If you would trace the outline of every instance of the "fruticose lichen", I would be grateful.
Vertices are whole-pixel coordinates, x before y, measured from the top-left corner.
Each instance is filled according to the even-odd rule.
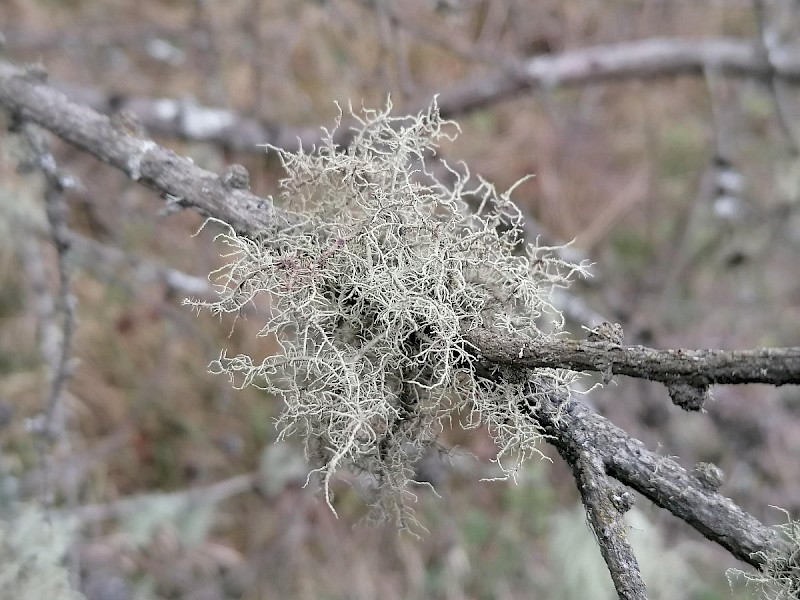
[[[301,218],[300,225],[260,239],[243,238],[230,230],[218,238],[230,248],[227,265],[213,274],[220,293],[219,301],[204,305],[217,313],[237,313],[261,296],[269,307],[259,335],[272,337],[280,343],[281,353],[263,357],[221,355],[211,370],[228,375],[236,387],[257,386],[281,397],[286,405],[278,420],[279,438],[296,434],[304,440],[307,457],[322,476],[326,497],[332,510],[330,480],[342,468],[373,476],[378,492],[375,503],[383,516],[405,523],[414,462],[453,418],[468,428],[486,426],[498,447],[497,461],[507,477],[536,451],[543,434],[530,414],[541,397],[569,385],[574,375],[562,370],[542,369],[529,376],[510,378],[482,365],[478,351],[464,340],[464,333],[475,327],[496,328],[530,338],[531,344],[558,336],[564,321],[550,299],[553,288],[565,286],[586,267],[562,261],[553,249],[524,242],[521,213],[507,192],[500,195],[486,180],[471,177],[465,165],[455,169],[437,160],[435,166],[450,182],[435,174],[431,159],[442,140],[454,140],[459,126],[441,118],[436,104],[415,117],[391,117],[389,103],[384,111],[362,110],[347,148],[335,145],[333,131],[326,131],[321,146],[311,153],[275,149],[287,174],[281,182],[280,205]]]
[[[0,597],[18,600],[38,600],[45,598],[52,600],[86,600],[83,595],[72,589],[68,570],[63,564],[73,540],[74,524],[46,513],[34,505],[18,505],[4,512],[0,525]]]

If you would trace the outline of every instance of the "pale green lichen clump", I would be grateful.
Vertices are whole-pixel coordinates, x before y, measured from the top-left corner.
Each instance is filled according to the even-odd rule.
[[[366,110],[355,116],[359,124],[347,149],[337,147],[328,130],[320,147],[312,153],[277,151],[287,174],[280,184],[284,208],[302,217],[302,224],[264,239],[250,239],[228,232],[219,238],[230,247],[229,264],[216,273],[221,299],[207,306],[216,312],[236,313],[263,294],[270,306],[259,336],[275,336],[283,351],[278,355],[263,357],[221,355],[212,370],[229,375],[236,386],[256,385],[282,397],[286,404],[278,423],[280,436],[296,435],[305,440],[307,456],[323,479],[329,505],[331,478],[341,467],[374,476],[382,515],[404,522],[414,462],[425,447],[434,444],[444,422],[457,416],[465,427],[486,426],[498,446],[498,464],[511,476],[522,461],[535,453],[542,434],[528,412],[544,394],[567,387],[573,375],[565,371],[544,369],[518,383],[496,382],[492,372],[479,368],[479,359],[462,334],[476,327],[496,328],[538,340],[554,338],[562,329],[562,317],[550,300],[551,291],[585,269],[558,259],[552,249],[525,244],[522,238],[521,213],[506,193],[498,195],[492,185],[480,178],[474,182],[465,166],[455,170],[438,161],[454,183],[443,184],[426,166],[442,139],[454,140],[458,125],[442,119],[435,104],[417,117],[390,117],[391,104],[383,111]],[[478,206],[470,211],[467,197]]]
[[[68,568],[63,565],[74,536],[73,525],[32,505],[19,505],[5,511],[0,522],[0,598],[19,600],[85,600],[84,596],[71,588]]]

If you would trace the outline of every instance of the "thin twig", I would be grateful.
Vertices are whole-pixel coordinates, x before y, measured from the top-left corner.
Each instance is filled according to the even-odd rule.
[[[100,522],[121,517],[139,512],[147,507],[154,500],[169,500],[188,508],[195,506],[199,506],[216,504],[235,496],[253,490],[257,482],[257,475],[248,473],[236,476],[206,486],[191,488],[175,492],[160,494],[155,493],[145,494],[124,498],[109,503],[85,505],[77,508],[62,512],[63,516],[76,520],[82,525]]]
[[[62,440],[65,432],[64,413],[62,398],[70,373],[70,350],[75,327],[75,302],[71,292],[71,268],[68,261],[70,246],[70,234],[67,226],[68,208],[63,194],[64,190],[77,186],[74,178],[63,173],[59,170],[55,159],[49,150],[42,134],[32,124],[24,123],[19,127],[30,148],[36,167],[43,173],[46,182],[45,197],[46,214],[50,228],[50,234],[57,253],[57,264],[59,279],[59,285],[57,309],[61,314],[61,331],[57,348],[45,348],[45,355],[50,367],[51,389],[45,408],[42,434]]]
[[[778,125],[785,139],[791,153],[795,156],[800,155],[800,143],[797,139],[791,125],[791,119],[786,110],[779,85],[779,78],[776,71],[773,67],[772,53],[774,44],[770,42],[771,34],[765,6],[763,0],[752,0],[759,38],[759,45],[765,60],[771,68],[767,83],[770,97]]]
[[[67,435],[66,407],[64,397],[68,380],[71,375],[70,354],[75,328],[75,301],[71,291],[71,268],[68,261],[69,249],[68,208],[64,194],[65,190],[76,187],[77,181],[60,170],[43,134],[31,122],[14,123],[26,141],[32,155],[28,160],[43,174],[45,181],[45,210],[50,229],[51,238],[56,250],[59,285],[57,303],[53,303],[51,321],[44,326],[55,333],[43,338],[43,354],[48,366],[51,387],[45,406],[40,429],[36,432],[41,436],[37,443],[38,451],[42,464],[45,498],[47,503],[51,502],[54,496],[51,488],[52,468],[51,458],[47,450],[47,440],[54,440],[69,449],[70,444]],[[80,570],[79,553],[74,548],[69,552],[70,576],[74,583],[78,581]],[[67,499],[70,505],[77,503],[77,489],[71,485],[67,492]],[[58,324],[57,312],[61,313],[60,332],[55,334]]]
[[[139,284],[158,282],[163,283],[170,292],[205,299],[209,299],[216,296],[216,292],[207,278],[195,276],[124,251],[120,249],[74,233],[70,232],[69,239],[72,246],[76,262],[94,274],[117,277],[122,269],[127,269]]]

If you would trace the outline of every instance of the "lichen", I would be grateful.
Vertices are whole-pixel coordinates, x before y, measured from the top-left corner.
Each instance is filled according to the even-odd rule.
[[[85,600],[84,596],[71,588],[68,571],[63,564],[71,543],[73,526],[54,516],[46,516],[37,506],[15,506],[12,513],[3,515],[9,519],[0,519],[0,597],[18,600],[39,600],[43,598],[51,600]]]
[[[332,131],[327,131],[319,148],[309,153],[275,149],[286,171],[279,198],[286,210],[300,216],[302,224],[267,238],[245,238],[229,229],[218,237],[229,249],[226,266],[211,275],[221,295],[215,303],[194,302],[217,313],[237,313],[260,297],[268,306],[259,335],[273,337],[280,343],[280,354],[262,357],[220,355],[211,370],[228,375],[236,387],[257,386],[283,398],[285,406],[278,420],[279,438],[295,435],[304,439],[307,458],[322,475],[326,497],[332,510],[331,478],[342,467],[375,477],[378,493],[374,501],[382,515],[406,525],[414,462],[454,417],[468,428],[486,426],[498,447],[497,462],[510,477],[524,460],[536,454],[542,434],[531,414],[540,398],[557,388],[566,388],[575,376],[566,370],[540,369],[532,376],[501,382],[496,373],[481,367],[479,353],[464,340],[464,333],[475,327],[496,328],[537,340],[551,339],[562,331],[563,319],[549,297],[555,288],[565,286],[586,268],[560,260],[553,249],[524,242],[520,209],[510,199],[511,190],[501,194],[485,179],[472,177],[464,164],[455,169],[437,160],[453,183],[445,183],[429,168],[441,141],[455,139],[458,125],[441,118],[435,101],[428,110],[414,117],[391,117],[391,103],[383,110],[362,110],[348,148],[337,147]],[[478,207],[470,211],[467,198]]]

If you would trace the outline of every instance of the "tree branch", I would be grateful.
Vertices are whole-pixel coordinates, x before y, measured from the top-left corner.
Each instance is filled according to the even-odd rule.
[[[51,238],[56,250],[59,284],[57,309],[61,314],[60,335],[45,336],[49,343],[44,344],[44,356],[50,370],[51,388],[49,397],[46,401],[41,432],[44,436],[63,440],[66,432],[65,411],[62,400],[71,372],[69,361],[75,326],[75,300],[71,292],[71,270],[68,258],[71,249],[70,232],[67,225],[68,209],[63,191],[76,186],[76,180],[60,171],[42,132],[29,123],[20,123],[19,128],[28,145],[31,155],[30,160],[45,178],[45,207]]]
[[[167,493],[152,493],[126,497],[109,503],[83,505],[72,510],[60,511],[63,517],[74,519],[82,525],[100,522],[150,509],[151,504],[154,500],[169,501],[183,506],[185,510],[197,506],[217,504],[227,499],[256,489],[258,478],[256,473],[245,473],[208,485]]]
[[[35,123],[56,134],[64,140],[123,171],[132,179],[160,192],[162,196],[181,207],[191,207],[207,216],[213,216],[231,225],[237,232],[253,236],[267,232],[272,228],[286,228],[297,224],[297,220],[275,209],[270,199],[255,196],[245,189],[238,189],[224,183],[221,177],[197,166],[189,159],[178,155],[148,139],[134,135],[108,117],[89,108],[72,102],[62,93],[43,83],[39,75],[28,73],[0,61],[0,102],[13,116]]]
[[[771,80],[775,78],[790,82],[800,82],[800,53],[795,47],[773,48],[767,57],[758,43],[737,39],[697,40],[661,38],[592,47],[513,61],[490,74],[483,73],[440,93],[438,102],[443,115],[452,117],[501,101],[527,89],[585,85],[630,79],[651,79],[690,75],[702,76],[705,68],[712,68],[723,74]],[[200,105],[192,101],[167,98],[125,97],[100,90],[63,84],[59,86],[73,100],[108,114],[124,109],[136,114],[148,132],[154,134],[215,143],[232,150],[246,152],[261,152],[263,143],[287,149],[298,144],[307,150],[321,139],[320,129],[288,127],[243,116],[227,109]],[[338,143],[346,144],[351,131],[345,126],[339,130]]]
[[[69,238],[78,263],[94,274],[112,275],[119,276],[120,270],[127,269],[140,284],[159,282],[165,285],[169,292],[183,294],[202,299],[209,299],[216,296],[216,291],[206,277],[198,277],[138,256],[133,255],[120,249],[71,232]]]
[[[443,115],[451,116],[486,106],[511,96],[526,89],[549,89],[559,87],[585,85],[630,79],[651,79],[689,75],[702,76],[705,69],[710,67],[721,73],[732,76],[767,79],[773,76],[789,82],[800,82],[800,52],[794,47],[773,48],[768,61],[757,43],[737,39],[693,40],[673,38],[652,38],[644,40],[584,48],[551,55],[542,55],[520,61],[512,73],[507,69],[494,74],[483,74],[440,96],[439,104]]]
[[[606,473],[604,462],[596,449],[586,443],[584,432],[579,429],[572,428],[563,430],[563,435],[551,441],[571,468],[588,518],[618,594],[621,599],[646,599],[645,584],[642,578],[637,560],[628,540],[627,527],[622,517],[633,505],[633,495],[618,484],[612,483]]]
[[[560,453],[569,452],[569,448],[577,443],[592,450],[601,459],[607,473],[625,485],[630,487],[690,525],[707,538],[725,548],[737,558],[757,568],[762,567],[764,553],[789,550],[776,531],[764,525],[700,478],[691,474],[670,458],[648,451],[643,444],[574,398],[562,397],[541,404],[533,414]]]
[[[534,368],[562,368],[577,371],[607,372],[671,384],[681,381],[698,388],[714,384],[742,384],[759,383],[775,385],[800,384],[800,347],[770,348],[737,351],[672,349],[662,350],[639,346],[624,346],[605,341],[571,340],[553,340],[538,342],[505,336],[502,332],[480,329],[466,333],[467,340],[481,350],[483,357],[490,362]]]

